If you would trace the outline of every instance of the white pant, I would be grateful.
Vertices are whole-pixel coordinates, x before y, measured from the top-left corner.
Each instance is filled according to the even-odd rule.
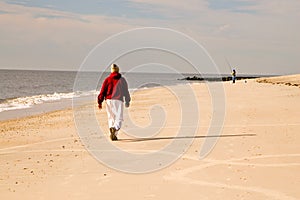
[[[118,100],[111,99],[107,99],[106,102],[106,109],[108,117],[108,122],[109,128],[110,128],[114,127],[117,131],[118,130],[121,128],[123,119],[123,112],[124,106],[122,101]]]

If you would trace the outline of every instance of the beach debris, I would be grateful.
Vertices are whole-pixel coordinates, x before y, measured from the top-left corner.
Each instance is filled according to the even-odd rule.
[[[180,79],[177,80],[197,81],[205,81],[212,82],[227,81],[231,81],[232,79],[232,77],[231,76],[223,75],[207,76],[200,76],[193,75],[195,76],[190,76]],[[236,76],[236,80],[252,79],[259,78],[261,77],[257,76],[245,75],[241,75],[237,77]]]

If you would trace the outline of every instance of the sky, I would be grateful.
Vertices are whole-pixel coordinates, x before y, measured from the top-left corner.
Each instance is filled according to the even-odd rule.
[[[172,29],[187,35],[195,40],[204,47],[218,66],[222,73],[228,73],[230,69],[226,60],[240,73],[249,74],[289,74],[300,73],[300,0],[187,0],[183,1],[165,0],[0,0],[0,69],[25,69],[48,70],[78,70],[85,58],[94,47],[111,36],[118,33],[136,28],[151,27],[158,27]]]

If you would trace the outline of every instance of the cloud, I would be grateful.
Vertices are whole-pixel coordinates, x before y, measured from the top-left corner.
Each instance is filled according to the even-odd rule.
[[[208,0],[208,7],[213,10],[226,10],[231,12],[250,13],[255,13],[255,11],[254,9],[250,9],[257,3],[249,0]]]
[[[79,0],[50,0],[44,1],[36,0],[26,1],[6,0],[7,3],[13,5],[21,5],[25,7],[40,8],[45,8],[57,11],[66,12],[83,15],[97,15],[113,17],[139,18],[165,18],[165,15],[162,13],[156,13],[150,12],[156,9],[154,4],[149,4],[141,2],[136,2],[134,3],[130,1],[124,0],[112,0],[108,1],[90,0],[85,1]]]
[[[231,27],[230,26],[229,24],[225,24],[219,27],[220,32],[221,31],[225,30]]]
[[[18,1],[9,0],[0,3],[1,10],[0,17],[0,27],[6,27],[1,29],[0,36],[1,55],[0,60],[0,66],[15,66],[19,65],[38,66],[47,63],[47,66],[78,66],[90,49],[111,35],[130,28],[150,26],[168,27],[185,33],[194,38],[205,46],[216,60],[222,65],[224,54],[247,69],[260,70],[260,68],[252,67],[260,64],[277,67],[286,65],[299,69],[299,62],[296,58],[300,57],[299,40],[300,28],[298,20],[300,13],[299,0],[288,0],[284,1],[278,0],[232,0],[224,1],[208,0],[203,1],[195,0],[183,1],[163,0],[132,0],[122,1],[118,0],[108,1],[99,1],[93,0],[85,1],[73,0],[70,6],[71,1],[57,0],[42,1],[36,0],[28,0]]]
[[[38,67],[50,69],[63,66],[67,68],[76,69],[81,63],[84,58],[93,47],[107,37],[114,33],[131,28],[129,25],[120,23],[116,20],[108,19],[102,16],[84,16],[72,13],[57,11],[45,8],[25,7],[21,5],[13,5],[0,2],[0,7],[5,8],[6,13],[0,15],[0,25],[1,29],[0,36],[0,66],[5,68],[16,67],[24,67],[31,68]]]
[[[188,2],[182,1],[164,0],[165,1],[157,0],[130,0],[130,2],[135,3],[139,3],[151,5],[155,5],[155,8],[159,8],[157,7],[164,8],[169,8],[170,10],[186,12],[194,10],[195,11],[203,10],[206,9],[207,5],[207,2],[205,1],[193,0],[189,0]]]
[[[282,15],[282,17],[289,17],[296,16],[300,16],[300,1],[296,0],[284,0],[286,1],[278,0],[271,0],[273,1],[267,0],[254,0],[252,1],[256,2],[254,7],[253,5],[253,9],[254,9],[259,13],[263,15]]]

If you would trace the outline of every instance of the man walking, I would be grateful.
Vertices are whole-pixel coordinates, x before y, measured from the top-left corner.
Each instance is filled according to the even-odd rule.
[[[122,125],[123,117],[123,108],[124,108],[123,104],[125,98],[125,107],[129,107],[131,99],[128,89],[128,85],[126,81],[119,72],[119,67],[115,64],[111,64],[111,74],[105,79],[101,88],[100,93],[98,96],[98,108],[102,110],[102,102],[106,99],[106,108],[108,117],[108,121],[110,132],[110,137],[112,141],[118,140],[117,135]]]

